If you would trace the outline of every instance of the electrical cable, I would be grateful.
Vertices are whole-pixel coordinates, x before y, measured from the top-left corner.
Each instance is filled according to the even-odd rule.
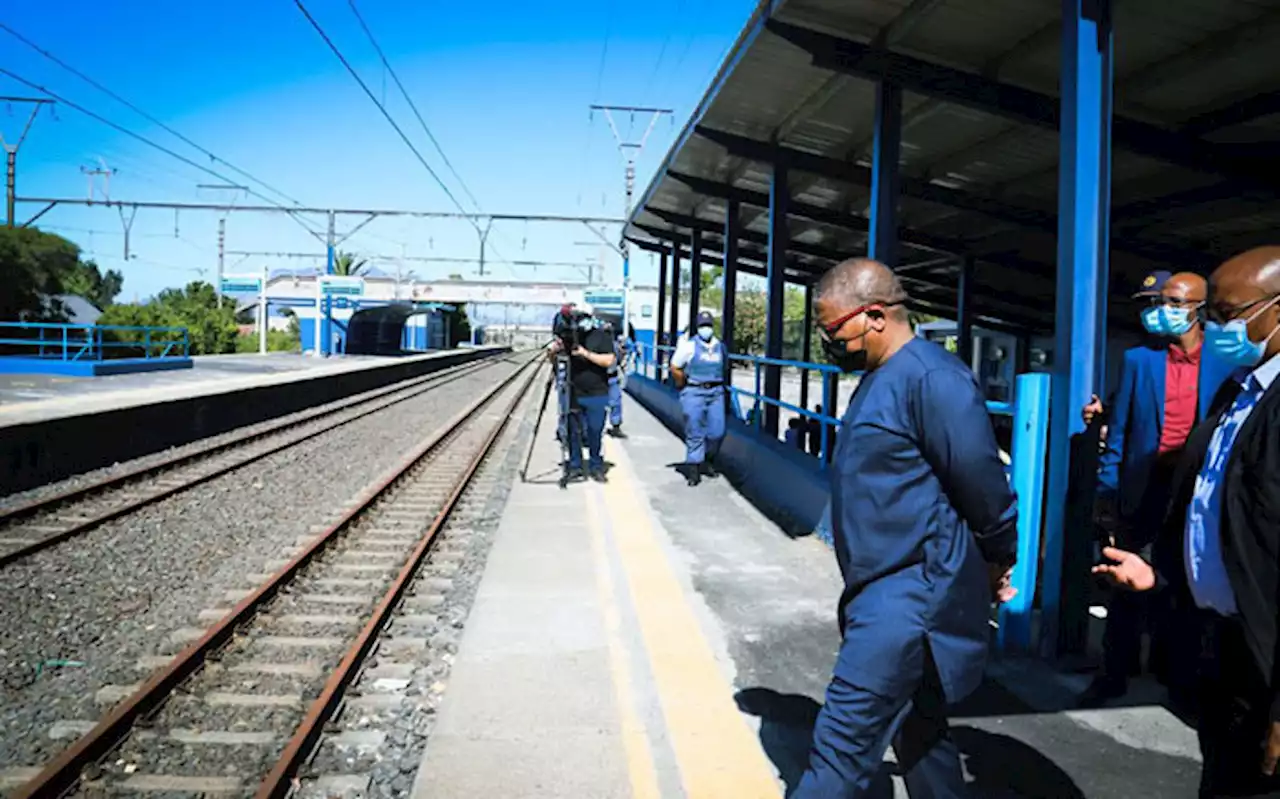
[[[5,23],[0,22],[0,29],[17,39],[43,56],[133,111],[208,157],[212,162],[219,163],[236,173],[262,186],[271,192],[288,200],[295,205],[303,205],[298,200],[264,181],[226,161],[120,95],[38,45]]]
[[[58,94],[1,66],[0,73],[35,90],[43,93],[63,104],[88,116],[113,129],[160,151],[190,166],[227,183],[232,183],[230,178],[179,153],[125,127]],[[314,235],[315,231],[300,217],[295,214],[292,209],[252,189],[245,188],[247,192],[284,211]]]
[[[461,213],[468,214],[465,208],[436,172],[428,163],[387,110],[318,22],[311,14],[301,0],[294,0],[297,7],[369,98],[431,176]],[[479,225],[474,219],[469,219],[477,231],[483,235]]]
[[[350,8],[380,59],[437,152],[464,192],[470,199],[479,213],[484,214],[483,208],[447,156],[416,106],[407,90],[392,67],[384,52],[356,6],[355,0],[347,0]]]

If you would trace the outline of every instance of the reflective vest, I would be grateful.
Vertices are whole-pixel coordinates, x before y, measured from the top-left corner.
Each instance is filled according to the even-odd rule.
[[[704,342],[696,336],[693,340],[694,353],[684,370],[688,382],[695,384],[716,383],[724,381],[724,349],[722,343],[718,340],[713,338],[711,342]]]

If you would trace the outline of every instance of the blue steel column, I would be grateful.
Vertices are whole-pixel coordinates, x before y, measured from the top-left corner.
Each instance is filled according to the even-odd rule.
[[[972,292],[975,275],[975,259],[971,256],[965,256],[962,260],[958,285],[957,320],[957,354],[966,366],[971,366],[973,358],[972,307]]]
[[[734,342],[734,329],[736,322],[736,280],[740,230],[740,207],[738,201],[729,201],[726,210],[723,241],[723,280],[721,322],[721,338],[732,351]]]
[[[669,336],[668,345],[673,347],[677,344],[679,327],[678,315],[679,307],[681,268],[680,263],[681,243],[679,236],[674,236],[672,242],[671,298],[670,315],[668,320],[669,330]]]
[[[702,239],[699,230],[695,228],[691,230],[690,275],[688,327],[691,333],[694,329],[700,304],[700,295],[702,256]]]
[[[808,363],[812,362],[811,346],[813,326],[813,285],[811,281],[804,286],[804,310],[803,325],[801,333],[802,346],[801,361]],[[799,404],[801,408],[808,408],[810,372],[803,370],[801,377]]]
[[[868,250],[868,257],[892,267],[896,266],[898,253],[898,228],[899,170],[902,124],[902,92],[900,87],[880,81],[877,85]]]
[[[660,253],[659,262],[656,319],[654,331],[654,350],[653,357],[656,370],[655,375],[660,377],[663,360],[663,353],[656,348],[660,345],[665,326],[666,310],[665,304],[666,298],[668,259],[668,253],[665,246]]]
[[[788,166],[778,158],[774,163],[769,195],[769,224],[766,307],[766,341],[765,354],[767,358],[781,359],[783,343],[783,316],[785,292],[784,272],[789,241],[788,216],[789,190],[788,185]],[[777,400],[781,397],[781,368],[775,365],[765,366],[764,396]],[[768,434],[776,438],[779,431],[779,408],[766,402],[764,410],[764,428]]]
[[[323,313],[323,319],[321,329],[322,341],[317,341],[317,353],[326,358],[330,353],[332,334],[332,298],[322,293],[317,305],[317,313]],[[328,213],[328,223],[326,245],[326,267],[325,274],[332,275],[335,271],[335,212],[331,210]]]
[[[1102,384],[1105,373],[1105,320],[1110,202],[1110,144],[1112,73],[1112,36],[1109,0],[1063,0],[1062,89],[1060,142],[1058,262],[1049,467],[1044,548],[1041,650],[1049,656],[1081,648],[1085,607],[1076,608],[1075,585],[1089,579],[1076,571],[1089,565],[1066,543],[1069,509],[1066,505],[1070,470],[1071,437],[1084,429],[1079,410]]]

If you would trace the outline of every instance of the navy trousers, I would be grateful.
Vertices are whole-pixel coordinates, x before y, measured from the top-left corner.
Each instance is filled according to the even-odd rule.
[[[715,457],[725,433],[725,423],[724,390],[723,386],[707,387],[686,386],[680,393],[680,401],[685,427],[685,439],[687,451],[686,463],[699,464]]]
[[[897,697],[882,696],[854,684],[836,674],[829,685],[826,700],[816,722],[809,767],[789,799],[891,799],[893,792],[891,778],[882,761],[891,744],[910,796],[914,799],[949,799],[968,796],[958,751],[949,734],[944,695],[931,659],[925,657],[924,670],[911,692]],[[866,645],[864,641],[845,645]]]
[[[602,446],[605,421],[609,399],[607,395],[598,396],[578,396],[574,401],[578,412],[570,414],[568,419],[569,433],[569,453],[570,467],[576,469],[582,468],[582,450],[584,439],[589,453],[588,467],[594,470],[603,468]]]
[[[608,381],[609,391],[608,397],[609,401],[609,422],[614,428],[619,427],[622,423],[622,390],[619,376],[611,376]]]

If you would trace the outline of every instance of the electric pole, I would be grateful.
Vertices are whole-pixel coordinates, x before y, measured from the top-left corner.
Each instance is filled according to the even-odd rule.
[[[664,116],[672,117],[672,109],[610,105],[593,105],[589,106],[591,112],[600,111],[605,115],[625,164],[625,207],[624,220],[629,219],[632,212],[635,178],[635,165],[657,121]],[[620,245],[623,262],[623,302],[622,323],[624,332],[629,329],[630,250],[629,243],[623,234]],[[613,113],[628,113],[633,123],[626,138],[620,132],[614,120]],[[637,115],[648,115],[649,121],[638,141],[630,136]]]
[[[46,104],[53,104],[52,100],[43,98],[13,97],[3,96],[0,100],[10,105],[28,103],[33,106],[21,133],[12,145],[0,132],[0,142],[6,153],[6,214],[7,226],[11,228],[15,227],[16,183],[16,156],[30,129],[41,107]]]
[[[102,177],[104,181],[104,189],[102,193],[103,199],[110,203],[110,178],[118,171],[113,168],[107,168],[105,162],[99,159],[99,167],[93,168],[81,166],[80,171],[87,176],[88,186],[88,198],[91,203],[95,199],[96,177]]]
[[[218,220],[218,242],[217,271],[215,285],[215,292],[218,298],[219,307],[221,307],[222,291],[222,281],[224,276],[225,254],[226,218],[239,196],[233,196],[231,204]],[[234,184],[197,184],[197,190],[203,189],[219,191],[230,191],[247,193],[249,189],[245,186]]]

